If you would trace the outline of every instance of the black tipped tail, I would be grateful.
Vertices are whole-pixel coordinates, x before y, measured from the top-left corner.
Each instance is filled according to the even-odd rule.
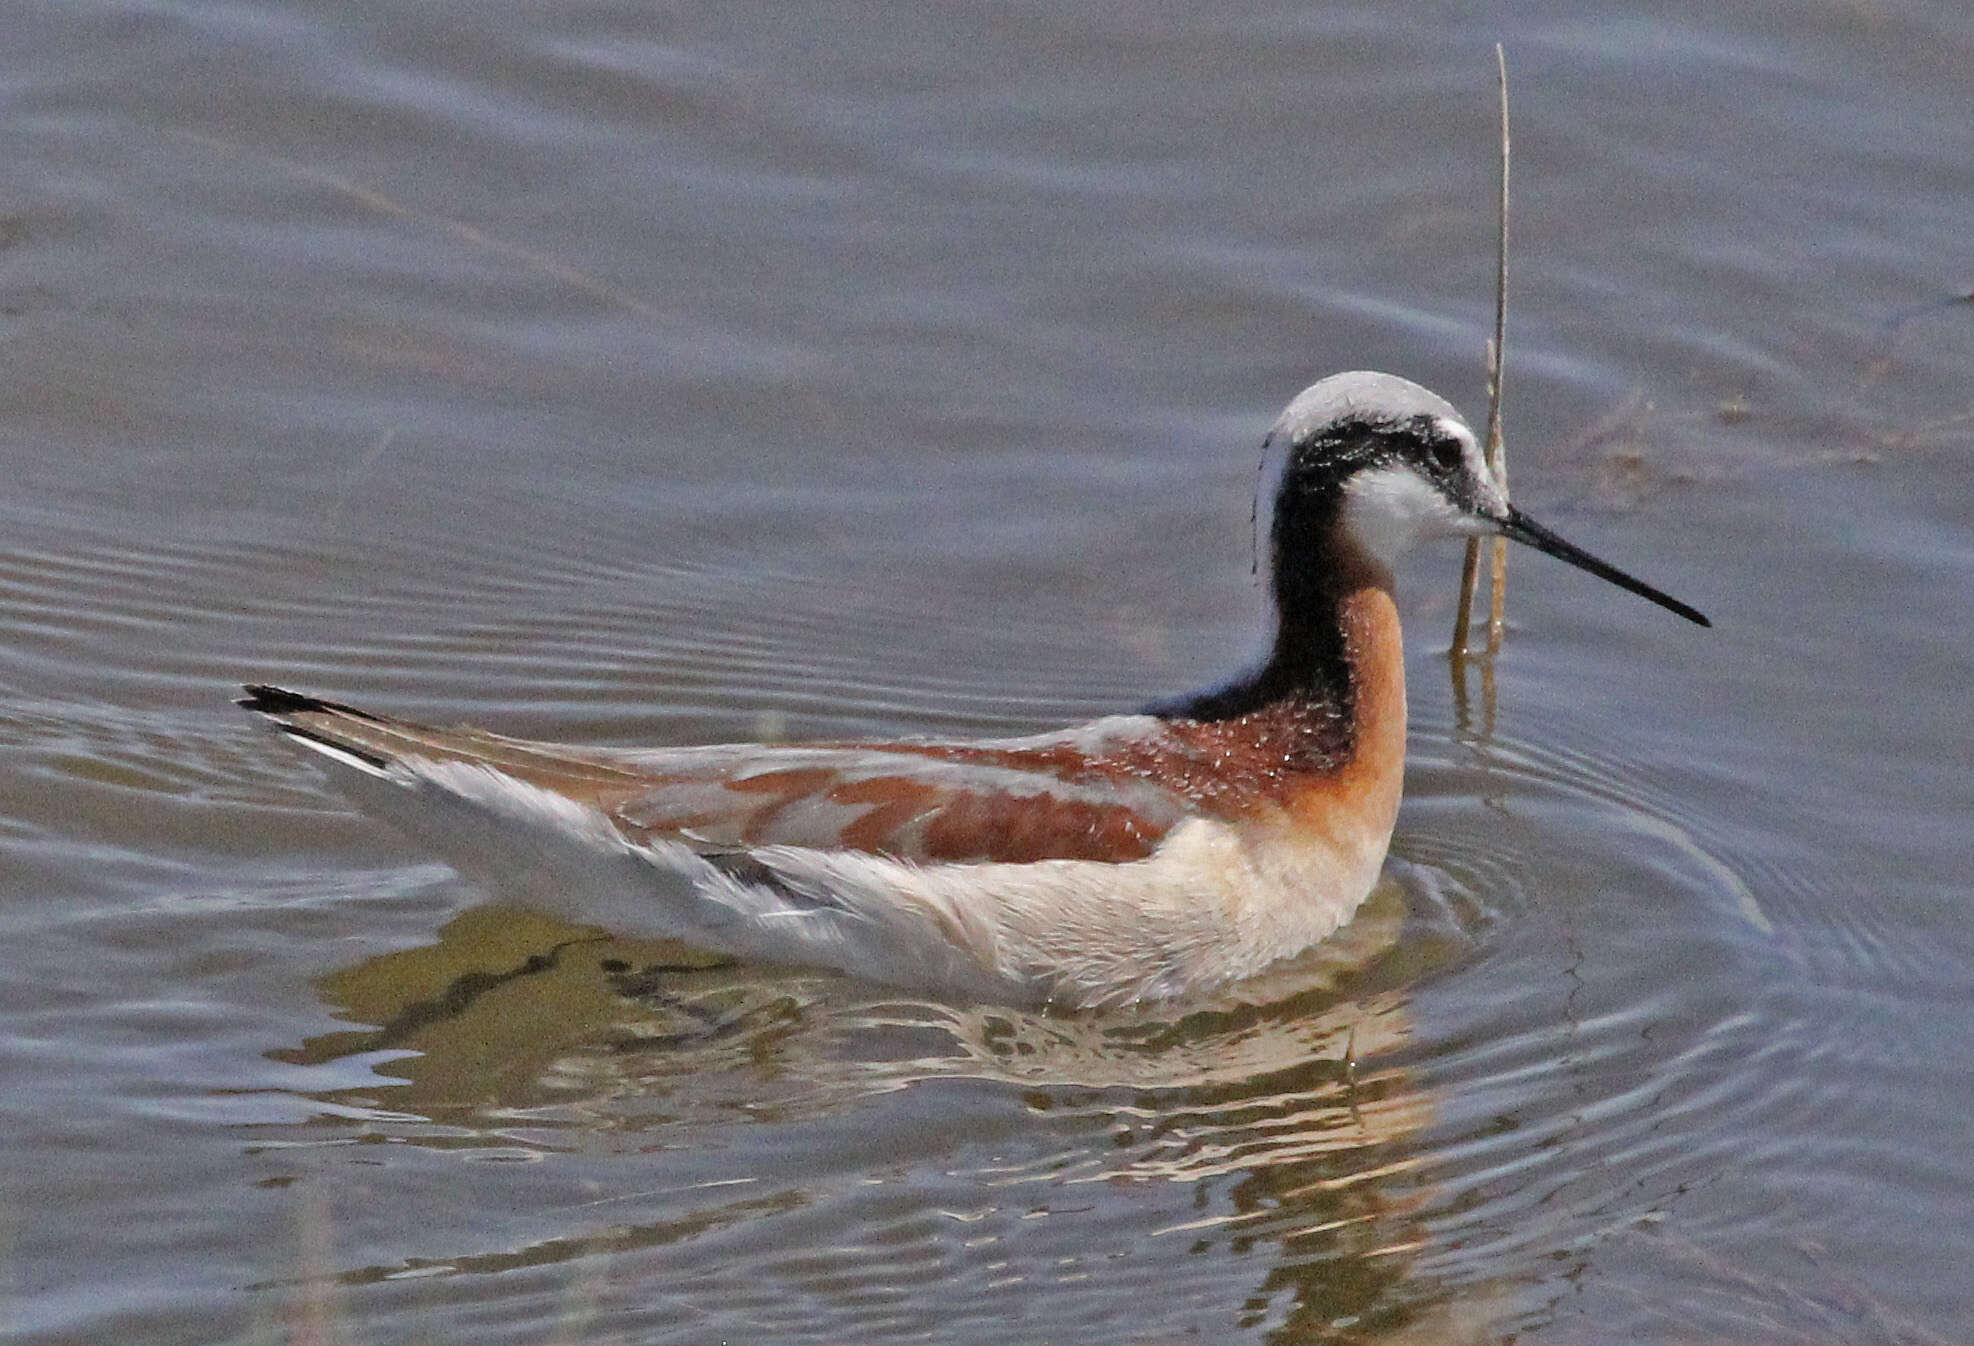
[[[311,710],[329,709],[328,704],[316,698],[271,685],[261,684],[246,684],[242,687],[246,695],[235,700],[235,704],[243,709],[271,715],[279,715]]]
[[[244,696],[236,699],[235,704],[247,710],[275,717],[281,717],[310,712],[329,713],[374,722],[377,717],[347,705],[326,700],[269,684],[243,684]]]
[[[375,717],[352,707],[267,684],[245,684],[246,696],[236,699],[237,706],[270,717],[274,727],[291,738],[325,749],[331,755],[378,772],[391,766],[391,757],[360,741],[362,734],[354,731],[364,724],[377,725],[384,723]],[[297,723],[296,715],[327,715],[331,720]],[[360,724],[339,729],[337,721],[356,721]]]

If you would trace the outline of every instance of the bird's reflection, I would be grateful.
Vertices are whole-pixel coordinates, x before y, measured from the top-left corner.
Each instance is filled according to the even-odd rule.
[[[1393,1058],[1410,1034],[1407,986],[1420,972],[1405,952],[1406,898],[1387,884],[1336,940],[1209,1004],[1068,1015],[902,999],[841,979],[732,966],[668,945],[617,939],[496,907],[458,917],[432,946],[378,956],[324,977],[321,992],[349,1018],[377,1025],[324,1034],[278,1056],[294,1064],[321,1064],[373,1053],[380,1076],[370,1087],[323,1096],[343,1115],[426,1119],[455,1147],[472,1134],[508,1146],[519,1136],[622,1135],[661,1126],[727,1127],[757,1121],[794,1122],[860,1107],[879,1095],[947,1080],[983,1081],[1012,1090],[1030,1120],[1003,1160],[954,1171],[991,1201],[1024,1199],[1023,1190],[1152,1191],[1157,1218],[1142,1231],[1180,1255],[1215,1252],[1262,1268],[1246,1301],[1254,1323],[1284,1342],[1372,1335],[1416,1322],[1434,1296],[1407,1283],[1428,1181],[1412,1139],[1433,1119],[1433,1101]]]

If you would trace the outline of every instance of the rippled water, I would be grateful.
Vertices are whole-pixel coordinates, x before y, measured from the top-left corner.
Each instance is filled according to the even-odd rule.
[[[8,204],[0,221],[0,835],[0,1326],[26,1341],[1136,1341],[1925,1342],[1966,1337],[1974,1153],[1967,844],[1974,332],[1967,207],[1974,22],[1943,3],[1668,9],[1543,5],[1489,23],[1384,7],[650,7],[29,5],[9,20]],[[1247,516],[1260,431],[1300,385],[1334,368],[1390,367],[1478,411],[1491,278],[1491,42],[1500,39],[1515,75],[1517,189],[1509,421],[1518,499],[1560,529],[1711,613],[1707,634],[1528,553],[1512,557],[1511,632],[1491,700],[1451,689],[1442,653],[1456,556],[1421,556],[1404,575],[1414,715],[1407,797],[1387,883],[1339,941],[1212,1003],[1079,1017],[919,1001],[846,980],[737,967],[512,913],[360,816],[225,701],[238,680],[269,678],[408,715],[594,744],[1041,728],[1219,678],[1256,646]]]

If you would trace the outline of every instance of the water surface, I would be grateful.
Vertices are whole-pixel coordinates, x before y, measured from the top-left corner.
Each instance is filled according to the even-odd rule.
[[[1956,5],[1537,6],[1498,20],[1255,2],[1196,14],[1104,6],[426,6],[29,4],[10,21],[0,365],[0,830],[0,1314],[21,1340],[960,1341],[1937,1342],[1965,1337],[1974,1146],[1967,858],[1974,318],[1967,224],[1974,27]],[[238,680],[272,679],[401,714],[594,744],[1039,729],[1220,678],[1257,647],[1247,516],[1261,431],[1301,385],[1340,367],[1391,368],[1479,412],[1492,267],[1491,42],[1514,68],[1517,190],[1509,417],[1517,498],[1537,516],[1712,614],[1707,633],[1539,557],[1518,554],[1493,705],[1455,699],[1442,658],[1456,553],[1422,555],[1401,578],[1411,639],[1412,761],[1389,881],[1339,943],[1211,1004],[1056,1018],[917,1000],[838,978],[726,966],[513,913],[360,816],[225,701]]]

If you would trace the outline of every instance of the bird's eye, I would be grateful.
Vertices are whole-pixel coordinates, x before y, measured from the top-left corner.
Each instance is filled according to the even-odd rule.
[[[1463,449],[1460,443],[1450,438],[1441,438],[1434,441],[1431,447],[1431,454],[1436,465],[1442,470],[1450,472],[1458,468],[1463,462]]]

